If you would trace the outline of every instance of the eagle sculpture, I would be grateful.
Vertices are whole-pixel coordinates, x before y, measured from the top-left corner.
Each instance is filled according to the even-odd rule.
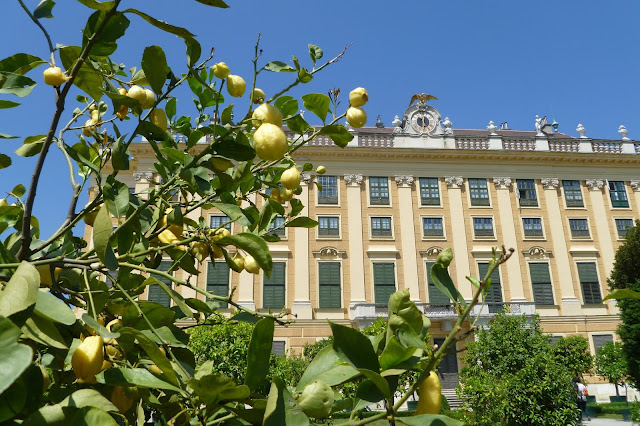
[[[411,106],[415,101],[419,101],[422,104],[430,100],[438,100],[438,98],[434,96],[427,94],[423,93],[421,94],[414,94],[411,99],[409,106]]]

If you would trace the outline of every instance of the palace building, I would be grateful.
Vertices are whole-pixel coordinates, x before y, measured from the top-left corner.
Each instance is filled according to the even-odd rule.
[[[455,257],[448,270],[463,297],[471,299],[473,287],[465,277],[485,274],[493,247],[515,248],[514,256],[495,273],[486,304],[473,312],[483,325],[501,309],[514,314],[539,315],[543,329],[554,336],[581,335],[588,338],[593,352],[606,342],[617,339],[615,333],[619,320],[615,301],[601,302],[608,292],[607,280],[617,247],[624,241],[626,231],[640,215],[640,143],[630,140],[623,125],[619,130],[621,138],[613,140],[590,139],[582,125],[577,128],[578,138],[557,132],[557,125],[548,125],[538,117],[533,131],[500,129],[491,122],[486,129],[457,129],[432,106],[420,102],[411,106],[387,128],[378,120],[375,126],[349,130],[355,137],[343,150],[323,135],[295,153],[296,162],[326,166],[327,174],[303,173],[302,193],[296,197],[306,206],[302,213],[320,222],[317,228],[286,228],[275,231],[282,241],[269,244],[274,262],[272,277],[230,271],[223,261],[213,269],[209,261],[202,262],[198,285],[218,294],[227,294],[234,286],[233,300],[255,309],[278,311],[284,306],[296,323],[277,328],[273,349],[297,354],[305,344],[331,335],[327,319],[360,328],[387,314],[386,302],[393,291],[406,288],[432,322],[431,334],[436,344],[443,340],[458,316],[429,278],[429,268],[443,248],[452,248]],[[131,171],[118,175],[140,194],[154,182],[153,151],[145,144],[132,144],[130,150],[135,160]],[[457,385],[458,360],[453,353],[440,366],[445,389]],[[220,211],[193,212],[216,227],[228,220]],[[155,285],[146,297],[166,305],[172,301]],[[199,297],[190,289],[177,289],[186,297]],[[228,226],[232,233],[242,232],[239,226]],[[260,209],[262,197],[252,198]]]

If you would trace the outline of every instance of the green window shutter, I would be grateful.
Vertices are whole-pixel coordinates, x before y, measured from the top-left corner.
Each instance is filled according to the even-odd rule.
[[[610,334],[604,334],[600,335],[594,335],[592,336],[594,345],[595,352],[597,353],[598,349],[599,349],[607,344],[605,343],[612,342],[613,344],[613,336]]]
[[[322,262],[318,264],[319,278],[319,308],[340,308],[341,306],[340,271],[340,262]]]
[[[212,293],[217,296],[223,296],[225,297],[229,295],[229,266],[224,262],[208,262],[206,287],[208,292]],[[227,308],[227,303],[218,302],[218,305],[223,308]]]
[[[451,303],[448,296],[447,296],[439,289],[435,285],[431,277],[431,268],[436,262],[426,262],[427,272],[427,278],[429,299],[429,303],[434,304],[447,304]]]
[[[395,263],[374,263],[373,267],[374,279],[374,289],[375,303],[387,304],[390,296],[396,291],[395,282]]]
[[[582,288],[584,301],[585,304],[598,304],[602,302],[599,281],[598,281],[596,264],[593,261],[588,263],[577,263],[579,277]]]
[[[263,307],[266,308],[282,309],[285,305],[285,278],[286,266],[285,262],[274,262],[271,277],[267,278],[267,276],[263,274]]]
[[[165,292],[162,289],[159,285],[152,285],[148,287],[148,300],[159,304],[166,307],[170,307],[171,303],[171,299],[169,295]],[[162,272],[165,272],[169,270],[173,263],[172,261],[162,261],[157,269]],[[155,274],[151,274],[151,276],[164,283],[170,287],[172,287],[172,283],[169,279]]]
[[[502,292],[500,279],[499,268],[493,271],[493,273],[491,276],[492,282],[486,296],[486,303],[489,307],[489,313],[495,313],[502,309],[502,305],[503,301],[502,296]],[[482,280],[488,271],[489,267],[489,263],[478,263],[479,274],[479,278]]]
[[[549,271],[549,267],[548,263],[529,263],[530,273],[531,277],[535,303],[539,305],[554,305],[553,291]]]

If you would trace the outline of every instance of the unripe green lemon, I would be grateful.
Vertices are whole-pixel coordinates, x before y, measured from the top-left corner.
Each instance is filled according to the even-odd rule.
[[[164,110],[159,108],[155,108],[150,114],[150,119],[152,123],[164,131],[166,131],[168,127],[168,122],[166,114]]]
[[[359,87],[350,92],[349,97],[350,104],[354,107],[358,107],[362,106],[366,104],[368,100],[368,94],[365,88]]]
[[[292,199],[294,195],[293,191],[289,189],[282,189],[280,195],[282,200],[284,201],[288,201]]]
[[[229,160],[224,158],[212,157],[210,161],[213,168],[216,172],[222,173],[235,165]]]
[[[222,250],[218,245],[214,244],[212,244],[211,249],[211,253],[214,258],[223,258],[224,256],[224,254]]]
[[[441,392],[441,384],[438,375],[433,371],[431,371],[428,377],[423,380],[419,386],[419,399],[415,415],[430,414],[437,414],[440,412],[442,395]]]
[[[100,335],[86,337],[76,349],[72,356],[71,362],[73,370],[77,378],[79,383],[89,382],[93,380],[95,375],[99,373],[102,369],[104,358],[104,341]]]
[[[194,257],[200,261],[204,259],[209,255],[209,251],[208,247],[205,243],[198,241],[194,241],[190,243],[191,252]]]
[[[280,189],[276,188],[272,189],[269,195],[269,198],[279,203],[281,203],[282,202],[281,193]]]
[[[98,213],[103,204],[100,204],[91,211],[85,214],[84,219],[85,223],[90,226],[93,226],[94,223]]]
[[[221,229],[213,229],[209,230],[209,236],[213,242],[215,242],[219,241],[223,238],[227,237],[230,235],[230,231],[228,229],[224,228],[219,228]]]
[[[448,267],[451,262],[453,258],[453,256],[451,248],[446,248],[438,254],[437,259],[436,257],[436,262],[441,264],[446,268]]]
[[[61,68],[57,67],[51,67],[43,71],[43,75],[45,84],[53,86],[59,86],[65,83],[70,77],[65,76]]]
[[[334,401],[334,394],[332,388],[324,381],[317,380],[306,386],[297,400],[300,407],[307,416],[314,418],[323,418],[330,414]]]
[[[316,173],[320,175],[322,175],[326,173],[326,169],[325,166],[318,166],[316,170]]]
[[[244,268],[244,260],[242,256],[237,252],[236,253],[232,259],[236,266],[239,270],[241,272]]]
[[[254,127],[259,128],[261,124],[268,123],[281,127],[282,126],[283,116],[280,110],[276,107],[266,103],[264,103],[255,109],[252,115],[252,123]]]
[[[285,188],[292,190],[296,188],[300,185],[300,173],[297,168],[298,167],[293,166],[282,173],[280,181]]]
[[[254,134],[254,148],[258,156],[262,159],[268,161],[280,160],[288,150],[288,146],[285,134],[279,126],[269,123],[264,123],[258,128]]]
[[[230,70],[226,63],[224,62],[219,62],[213,66],[213,72],[215,76],[221,79],[226,79],[230,72]]]
[[[228,75],[227,80],[227,89],[229,94],[234,97],[241,97],[244,93],[246,89],[246,85],[245,81],[242,77],[235,75]]]
[[[253,274],[258,274],[260,270],[260,267],[253,257],[250,255],[246,255],[243,260],[244,260],[244,269],[248,272],[252,273]]]
[[[256,104],[260,104],[260,103],[264,102],[265,94],[263,90],[258,88],[256,88],[252,91],[251,98],[252,102]]]
[[[346,116],[347,122],[354,128],[358,128],[362,127],[366,124],[367,120],[367,116],[365,111],[358,107],[350,107],[347,111]]]

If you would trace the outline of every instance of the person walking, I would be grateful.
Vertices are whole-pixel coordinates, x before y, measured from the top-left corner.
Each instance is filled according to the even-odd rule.
[[[581,383],[579,379],[574,379],[578,398],[578,405],[581,411],[581,420],[583,420],[586,415],[588,421],[591,421],[591,419],[587,412],[587,401],[588,391],[586,386],[582,383]]]

